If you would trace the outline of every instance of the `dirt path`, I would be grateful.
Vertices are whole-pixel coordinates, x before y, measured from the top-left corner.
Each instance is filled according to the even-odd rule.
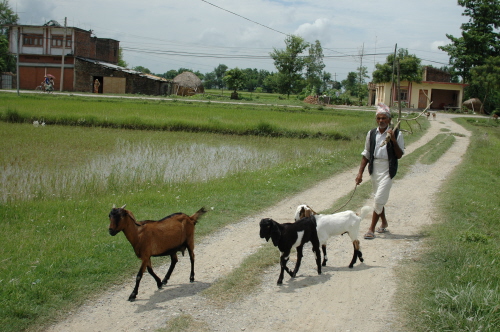
[[[226,228],[196,244],[196,283],[190,284],[188,280],[189,261],[187,257],[181,258],[168,285],[159,291],[148,274],[143,278],[137,301],[132,303],[126,300],[131,292],[135,276],[102,295],[98,300],[83,306],[64,321],[49,328],[50,332],[107,331],[138,331],[153,330],[165,326],[166,321],[181,314],[190,314],[210,331],[390,331],[395,313],[391,303],[396,286],[393,269],[401,258],[414,254],[419,244],[419,231],[422,226],[433,221],[433,197],[454,167],[459,164],[469,142],[469,132],[451,120],[451,115],[439,114],[437,120],[432,120],[429,132],[417,142],[406,148],[407,154],[428,142],[444,128],[467,136],[456,138],[456,143],[433,165],[415,165],[409,174],[395,181],[387,207],[390,233],[379,235],[373,240],[360,239],[365,263],[355,265],[354,269],[346,268],[352,256],[352,246],[348,237],[330,238],[328,266],[323,269],[323,274],[318,276],[315,269],[313,255],[309,248],[304,249],[304,259],[297,278],[285,277],[283,286],[276,285],[280,267],[274,266],[264,273],[264,281],[259,290],[241,302],[222,309],[212,307],[199,293],[239,264],[248,255],[256,251],[264,242],[258,235],[258,223],[262,217],[271,217],[280,222],[289,222],[293,217],[296,205],[305,203],[320,211],[329,208],[335,200],[350,192],[353,188],[357,168],[351,169],[293,197],[287,198],[272,208]],[[369,219],[362,220],[362,232],[368,228]],[[165,267],[156,270],[164,274]]]

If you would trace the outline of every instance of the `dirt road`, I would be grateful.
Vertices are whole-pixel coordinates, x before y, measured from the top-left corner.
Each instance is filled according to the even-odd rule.
[[[277,265],[265,272],[264,281],[259,290],[241,302],[222,309],[212,307],[199,293],[239,264],[248,255],[256,251],[264,242],[258,235],[258,223],[262,217],[271,217],[280,222],[289,222],[293,217],[296,205],[305,203],[320,211],[329,208],[333,201],[352,191],[357,168],[351,169],[293,197],[286,198],[278,205],[226,228],[198,243],[196,249],[196,283],[188,282],[189,258],[181,258],[168,285],[161,290],[157,290],[152,278],[148,275],[143,278],[138,299],[133,303],[126,301],[133,286],[135,275],[103,295],[99,299],[83,306],[65,320],[49,328],[50,332],[127,331],[146,331],[164,327],[167,320],[182,314],[189,314],[210,331],[394,331],[393,319],[396,314],[392,305],[392,298],[396,288],[394,268],[402,258],[415,255],[420,242],[419,232],[422,226],[433,222],[434,196],[455,166],[459,164],[469,142],[469,132],[451,120],[452,115],[439,114],[436,120],[432,120],[429,132],[417,142],[406,148],[407,154],[428,142],[445,128],[455,133],[462,133],[465,137],[457,136],[455,144],[433,165],[415,165],[409,174],[395,181],[387,207],[390,233],[380,234],[373,240],[360,239],[365,263],[356,264],[353,270],[346,268],[352,256],[352,246],[347,236],[332,238],[329,242],[329,260],[321,275],[316,274],[313,255],[309,248],[304,249],[304,259],[297,278],[291,279],[286,275],[282,286],[275,285],[280,269]],[[365,218],[361,223],[362,233],[368,228],[369,219]],[[164,268],[156,268],[158,274],[166,273]],[[372,205],[370,200],[364,205]]]

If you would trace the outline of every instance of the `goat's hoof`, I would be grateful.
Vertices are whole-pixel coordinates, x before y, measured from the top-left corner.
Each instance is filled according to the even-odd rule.
[[[324,262],[323,261],[322,266],[326,266],[326,262]]]
[[[282,281],[278,281],[277,284],[279,286],[283,284],[283,282]]]
[[[135,301],[136,297],[136,296],[137,295],[133,294],[129,296],[128,301],[133,302]]]
[[[364,262],[364,259],[360,257],[359,256],[359,260],[362,262]]]
[[[194,278],[190,278],[190,282],[192,283],[196,280]]]
[[[349,265],[349,268],[352,269],[353,267],[353,265]]]

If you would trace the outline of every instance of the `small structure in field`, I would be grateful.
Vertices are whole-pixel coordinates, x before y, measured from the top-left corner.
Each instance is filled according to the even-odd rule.
[[[472,112],[477,113],[484,114],[483,105],[480,99],[476,98],[472,98],[463,102],[463,105],[467,107],[467,109],[471,110]]]
[[[194,73],[186,71],[176,76],[173,80],[173,94],[184,96],[191,96],[200,93],[204,93],[204,88],[202,83],[199,77],[197,77]]]

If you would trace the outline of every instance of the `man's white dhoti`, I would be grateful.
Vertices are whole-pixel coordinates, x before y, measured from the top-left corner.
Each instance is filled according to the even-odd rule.
[[[374,200],[374,210],[379,216],[382,212],[386,203],[387,203],[392,185],[392,180],[389,174],[389,164],[388,159],[374,159],[373,166],[373,171],[371,175],[372,181],[373,191],[375,195]]]

